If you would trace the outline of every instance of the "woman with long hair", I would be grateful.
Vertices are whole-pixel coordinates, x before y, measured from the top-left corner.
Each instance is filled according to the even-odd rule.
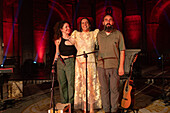
[[[61,103],[71,103],[73,106],[74,102],[74,89],[75,81],[74,83],[75,77],[75,56],[77,51],[74,45],[71,44],[68,40],[70,32],[71,31],[69,22],[65,21],[60,21],[59,23],[58,21],[54,27],[54,42],[56,47],[56,51],[53,63],[54,64],[56,60],[57,62],[57,71],[59,86],[60,91]]]
[[[88,101],[88,105],[90,109],[90,113],[94,113],[94,109],[100,109],[101,107],[100,86],[96,70],[96,68],[95,53],[93,53],[95,49],[96,37],[99,30],[100,29],[93,30],[95,31],[90,31],[91,23],[90,25],[90,20],[87,18],[82,18],[80,22],[80,31],[74,30],[71,36],[70,41],[72,43],[76,46],[77,52],[77,54],[75,66],[75,88],[74,105],[74,109],[80,109],[84,110],[85,113],[86,111],[86,58],[85,60],[84,56],[79,56],[85,53],[90,53],[91,51],[91,54],[88,54],[87,61],[87,69],[88,81],[87,79],[88,87],[87,95]]]

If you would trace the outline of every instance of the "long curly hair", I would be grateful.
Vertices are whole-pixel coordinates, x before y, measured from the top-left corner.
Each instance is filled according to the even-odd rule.
[[[66,22],[67,23],[68,23],[70,27],[70,23],[67,21],[60,21],[58,22],[57,22],[53,28],[54,30],[54,40],[53,38],[54,41],[60,39],[58,38],[62,37],[62,33],[61,30]]]

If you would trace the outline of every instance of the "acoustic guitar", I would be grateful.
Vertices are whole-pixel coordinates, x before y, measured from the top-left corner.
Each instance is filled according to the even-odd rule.
[[[137,58],[138,54],[135,54],[133,58],[132,63],[130,66],[129,76],[125,83],[123,91],[123,97],[121,103],[121,107],[125,108],[129,108],[131,104],[131,92],[133,88],[132,89],[133,85],[132,87],[133,83],[133,80],[131,80],[132,73],[133,67],[133,65]]]

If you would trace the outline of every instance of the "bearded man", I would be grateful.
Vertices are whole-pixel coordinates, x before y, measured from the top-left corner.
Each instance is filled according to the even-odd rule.
[[[119,88],[119,84],[120,76],[124,75],[124,68],[125,52],[125,48],[124,39],[122,33],[118,30],[113,27],[114,23],[114,21],[112,15],[108,15],[108,14],[104,16],[103,19],[104,30],[100,31],[97,36],[97,41],[99,48],[98,54],[97,69],[99,77],[99,81],[101,86],[101,94],[103,109],[106,113],[116,113],[118,109]]]

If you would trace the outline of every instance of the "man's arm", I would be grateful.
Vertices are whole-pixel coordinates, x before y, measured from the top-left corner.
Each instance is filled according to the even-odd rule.
[[[120,52],[120,62],[119,66],[118,73],[120,76],[124,75],[124,68],[125,54],[125,50],[121,51]]]

